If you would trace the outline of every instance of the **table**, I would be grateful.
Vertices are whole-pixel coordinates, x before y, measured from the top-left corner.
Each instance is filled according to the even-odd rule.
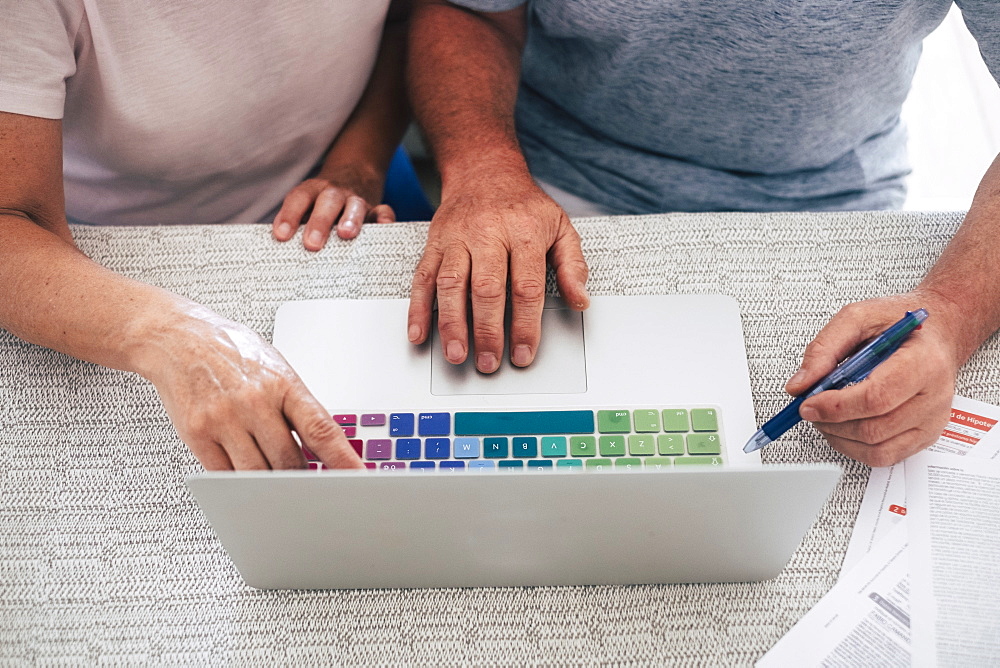
[[[844,467],[843,481],[783,573],[771,581],[738,584],[347,591],[258,591],[245,586],[182,482],[201,468],[175,434],[151,384],[134,375],[98,367],[25,343],[0,330],[0,662],[95,662],[420,664],[635,663],[752,664],[835,583],[867,477],[867,468],[832,452],[813,429],[801,425],[764,453],[765,462],[834,461]],[[591,270],[591,294],[726,293],[741,304],[757,417],[764,420],[783,406],[782,384],[797,367],[805,343],[846,302],[907,290],[923,277],[959,224],[961,214],[859,213],[813,214],[676,214],[588,219],[577,222]],[[268,226],[117,228],[74,227],[74,234],[85,253],[115,271],[179,292],[270,337],[275,310],[284,300],[339,297],[405,297],[426,236],[426,224],[369,225],[352,243],[335,240],[319,254],[272,241]],[[1000,404],[1000,343],[995,336],[970,360],[958,379],[959,394]]]

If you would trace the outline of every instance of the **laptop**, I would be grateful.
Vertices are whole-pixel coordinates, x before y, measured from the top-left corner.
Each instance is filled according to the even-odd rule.
[[[542,320],[542,341],[533,365],[522,370],[505,361],[494,375],[479,374],[471,360],[455,367],[444,360],[437,335],[420,347],[405,340],[408,300],[315,300],[284,303],[277,312],[273,342],[344,430],[368,469],[363,471],[329,471],[306,450],[310,471],[212,472],[189,477],[188,485],[246,583],[258,588],[364,588],[613,584],[756,581],[778,575],[839,480],[840,469],[832,465],[761,466],[759,453],[744,454],[741,446],[756,429],[739,310],[734,299],[719,295],[669,295],[594,298],[587,312],[574,312],[556,298],[547,299]]]

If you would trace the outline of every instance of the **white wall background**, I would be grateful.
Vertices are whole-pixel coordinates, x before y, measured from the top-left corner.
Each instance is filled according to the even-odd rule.
[[[923,53],[916,72],[911,92],[903,108],[903,119],[908,125],[910,136],[909,149],[913,172],[909,181],[909,194],[904,208],[911,210],[964,210],[968,208],[979,181],[1000,150],[1000,89],[983,62],[974,39],[967,30],[957,7],[953,7],[945,22],[925,40]]]

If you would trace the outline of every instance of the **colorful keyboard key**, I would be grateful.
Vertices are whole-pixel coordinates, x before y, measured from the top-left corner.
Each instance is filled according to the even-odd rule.
[[[349,443],[359,457],[363,457],[363,441],[360,439],[349,439]]]
[[[586,461],[585,465],[587,470],[602,471],[611,470],[614,461],[610,459],[591,459]]]
[[[387,460],[391,458],[392,450],[392,441],[389,439],[369,439],[366,444],[365,458],[371,460]]]
[[[455,412],[455,436],[514,436],[524,434],[551,435],[566,434],[588,434],[594,432],[594,418],[593,411],[587,410],[575,411],[535,411]]]
[[[602,435],[599,439],[599,452],[602,457],[617,456],[623,456],[625,453],[625,435]]]
[[[722,458],[717,456],[692,456],[688,457],[679,457],[675,459],[675,466],[722,466],[723,464]]]
[[[410,470],[434,470],[436,466],[435,462],[429,461],[415,461],[410,463]]]
[[[394,413],[390,415],[389,422],[390,436],[397,437],[410,437],[414,435],[414,414],[410,413]]]
[[[633,411],[633,422],[635,431],[641,433],[655,433],[660,431],[660,414],[658,410],[644,409],[638,409]]]
[[[570,438],[570,448],[571,456],[576,457],[591,457],[596,456],[597,452],[596,438],[593,436],[575,436]]]
[[[396,459],[411,460],[420,458],[421,440],[416,438],[401,438],[396,440]]]
[[[645,466],[646,469],[659,470],[667,469],[673,467],[674,458],[666,457],[649,457],[644,460]]]
[[[451,444],[449,438],[427,438],[425,441],[425,457],[428,459],[446,459],[450,457],[450,448]]]
[[[530,460],[526,462],[526,470],[537,471],[551,471],[553,468],[553,460]]]
[[[464,461],[442,461],[440,463],[439,470],[446,471],[451,471],[451,472],[464,470],[466,465]]]
[[[560,436],[554,437],[548,436],[541,439],[541,453],[543,457],[565,457],[567,453],[567,442],[566,437]]]
[[[582,470],[583,466],[583,461],[578,459],[566,459],[562,460],[557,460],[556,462],[557,468],[561,468],[578,470]]]
[[[514,437],[512,445],[512,456],[522,458],[537,457],[537,437]]]
[[[717,455],[721,454],[721,442],[717,433],[693,433],[686,436],[688,454],[695,455]]]
[[[469,470],[495,470],[496,464],[494,461],[488,460],[473,460],[469,462]]]
[[[420,413],[418,421],[418,432],[420,436],[447,436],[451,434],[451,417],[450,413]]]
[[[684,439],[682,434],[662,434],[657,436],[657,446],[659,455],[671,456],[684,454]]]
[[[655,454],[656,443],[654,434],[633,434],[628,436],[628,451],[630,455],[651,455]]]
[[[615,469],[632,470],[641,470],[643,466],[643,460],[639,458],[623,458],[615,460]]]
[[[345,437],[349,439],[356,438],[356,426],[346,426],[342,428]]]
[[[381,462],[379,466],[380,470],[406,470],[406,463],[393,461],[394,462]]]
[[[713,432],[718,431],[718,425],[717,414],[714,409],[691,409],[691,426],[693,431],[700,432]]]
[[[384,426],[386,423],[386,414],[376,413],[378,414],[361,414],[361,426]]]
[[[523,467],[523,460],[502,460],[498,462],[499,470],[513,471],[514,470],[521,470]]]
[[[491,458],[507,458],[509,443],[507,437],[498,437],[496,438],[488,438],[484,439],[484,457]]]
[[[689,428],[688,413],[686,409],[666,409],[662,411],[663,427],[663,432],[687,432]]]
[[[357,425],[357,414],[336,414],[332,416],[334,421],[338,424],[342,426],[349,425]]]
[[[598,432],[603,434],[612,433],[628,433],[632,431],[631,418],[629,410],[598,410]]]
[[[478,458],[480,454],[480,439],[476,437],[459,437],[454,439],[454,456],[457,458]]]

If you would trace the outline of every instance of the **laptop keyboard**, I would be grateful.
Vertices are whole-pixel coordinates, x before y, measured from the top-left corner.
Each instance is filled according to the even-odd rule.
[[[717,407],[646,407],[585,410],[517,410],[337,413],[331,417],[344,429],[352,446],[371,470],[437,470],[449,472],[486,470],[525,471],[635,469],[664,469],[679,466],[723,466],[724,462],[719,414]],[[308,448],[302,447],[311,469],[326,468]]]

